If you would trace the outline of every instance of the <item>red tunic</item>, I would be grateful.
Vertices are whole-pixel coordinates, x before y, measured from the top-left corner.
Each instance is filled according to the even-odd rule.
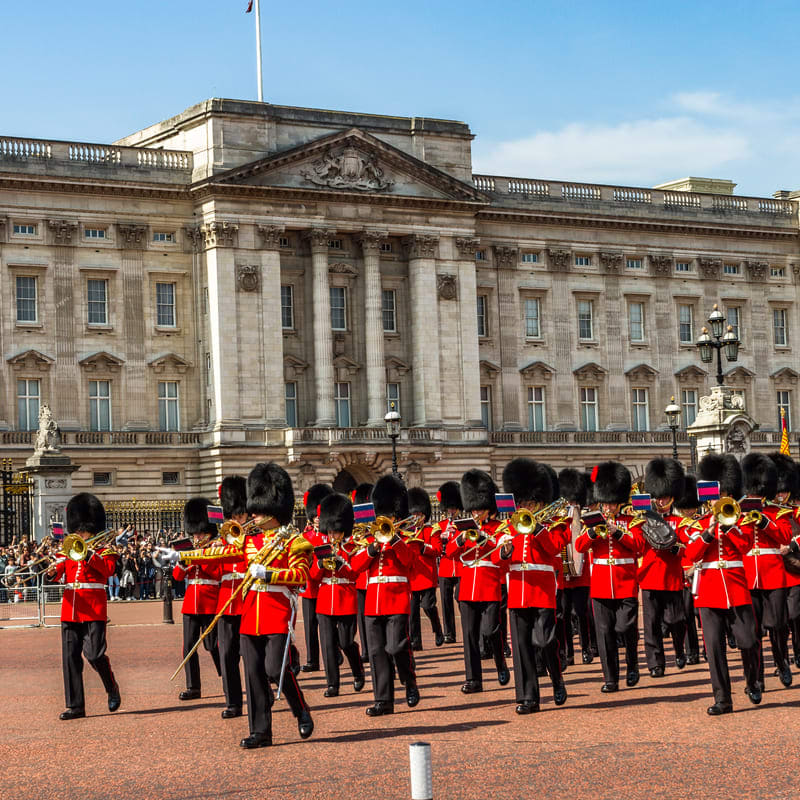
[[[356,586],[357,574],[350,565],[353,547],[350,543],[345,543],[338,551],[338,555],[344,562],[332,570],[321,567],[315,558],[308,573],[311,579],[317,581],[320,587],[317,598],[317,613],[332,616],[341,616],[356,615],[358,610]]]
[[[117,554],[110,551],[99,553],[93,553],[84,560],[76,561],[68,558],[55,563],[55,574],[53,581],[64,579],[65,587],[63,594],[61,608],[61,621],[76,622],[107,621],[107,582],[110,576],[114,574],[116,564]]]
[[[787,570],[786,573],[786,583],[787,587],[791,587],[800,585],[800,574],[796,574]],[[791,515],[790,519],[796,523],[800,522],[800,506],[796,506],[791,508]],[[790,521],[790,527],[792,530],[792,539],[800,544],[800,532]]]
[[[241,584],[247,572],[248,565],[246,559],[242,559],[237,562],[231,563],[220,563],[219,568],[220,585],[218,596],[216,613],[219,613],[225,604]],[[241,616],[243,603],[240,591],[224,612],[225,616]]]
[[[446,551],[451,539],[455,539],[458,533],[450,520],[444,519],[437,523],[439,530],[442,550],[442,554],[439,560],[438,571],[439,578],[456,578],[460,577],[461,571],[461,563],[458,558],[454,559],[448,556]]]
[[[186,590],[181,609],[182,614],[216,614],[220,584],[220,564],[213,562],[200,562],[184,567],[181,563],[176,564],[173,570],[173,579],[181,581],[186,577]]]
[[[591,539],[588,530],[584,530],[575,542],[575,549],[579,552],[592,554],[592,569],[590,587],[590,593],[592,598],[619,599],[638,597],[637,570],[637,557],[643,546],[641,530],[642,518],[620,515],[614,518],[616,524],[623,532],[619,539],[612,535],[602,538]]]
[[[659,591],[682,591],[684,585],[683,546],[675,554],[669,549],[654,549],[643,537],[643,548],[641,562],[638,572],[638,581],[641,589]],[[679,542],[685,545],[687,541],[682,525],[683,519],[680,515],[668,514],[665,519],[670,528],[675,531]]]
[[[478,546],[471,542],[465,540],[461,546],[458,545],[458,536],[452,536],[445,552],[448,557],[459,559],[462,563],[459,587],[459,601],[480,602],[496,602],[501,600],[501,586],[505,579],[505,569],[492,561],[489,554],[497,544],[493,533],[501,523],[496,520],[489,520],[482,525],[481,530],[489,536],[486,542]]]
[[[747,525],[753,538],[753,546],[745,555],[743,560],[749,588],[767,590],[787,587],[787,575],[780,547],[789,543],[792,537],[791,518],[791,509],[785,509],[767,502],[760,513],[770,522],[763,528],[754,523]]]
[[[547,527],[557,547],[557,551],[550,557],[550,561],[555,571],[558,590],[563,590],[565,586],[564,565],[562,551],[571,540],[572,536],[571,529],[571,518],[562,517],[550,521]]]
[[[691,537],[698,533],[702,533],[704,529],[703,525],[695,518],[683,517],[678,524],[677,532],[680,540],[686,544],[690,541]],[[692,584],[694,569],[694,561],[687,556],[685,547],[680,550],[681,556],[681,564],[683,572],[683,589],[691,588]]]
[[[752,533],[746,525],[744,530],[735,526],[723,532],[719,530],[712,516],[708,513],[698,521],[704,531],[711,525],[714,538],[709,544],[704,539],[701,531],[692,531],[686,549],[686,556],[694,562],[701,562],[694,581],[695,607],[726,608],[752,604],[742,557],[753,545]]]
[[[367,592],[364,612],[366,616],[384,616],[410,613],[410,584],[409,577],[415,556],[410,547],[402,538],[392,545],[388,543],[375,545],[380,548],[378,555],[372,557],[365,546],[352,556],[350,562],[353,570],[367,573]]]
[[[315,547],[328,542],[327,536],[320,533],[309,523],[303,531],[303,536]],[[309,599],[317,599],[320,586],[319,582],[310,577],[305,586],[300,592],[300,596]]]
[[[411,588],[413,592],[434,588],[438,585],[437,560],[442,552],[442,541],[438,527],[425,526],[422,531],[417,533],[420,537],[420,542],[412,542],[408,545],[418,552],[413,564],[410,579]]]

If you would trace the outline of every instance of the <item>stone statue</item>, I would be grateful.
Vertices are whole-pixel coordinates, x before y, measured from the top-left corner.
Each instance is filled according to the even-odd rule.
[[[725,452],[733,455],[740,459],[744,455],[749,451],[747,431],[742,425],[734,424],[728,432],[725,443]]]
[[[61,453],[61,437],[60,430],[56,422],[51,410],[47,404],[41,404],[39,414],[39,424],[34,451],[34,455],[45,453]]]

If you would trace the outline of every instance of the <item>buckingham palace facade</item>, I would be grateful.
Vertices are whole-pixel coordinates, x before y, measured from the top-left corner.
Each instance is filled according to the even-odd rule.
[[[784,190],[764,199],[735,195],[730,181],[690,178],[651,189],[472,174],[470,128],[463,122],[304,109],[213,98],[111,145],[0,136],[0,439],[3,455],[19,467],[30,453],[40,404],[47,401],[60,425],[65,450],[80,467],[72,484],[106,498],[161,498],[213,493],[222,476],[271,458],[287,465],[300,491],[323,479],[344,490],[389,470],[392,450],[383,419],[392,402],[403,418],[397,456],[406,481],[430,489],[476,465],[498,476],[508,459],[524,453],[559,466],[587,466],[606,456],[636,466],[673,447],[663,411],[673,396],[682,409],[682,427],[694,420],[700,398],[715,382],[716,366],[701,364],[695,343],[715,303],[742,341],[738,362],[726,365],[726,379],[759,424],[753,446],[776,450],[781,408],[791,423],[798,416],[800,231],[796,195]],[[691,445],[682,429],[677,436],[680,455],[689,464]]]

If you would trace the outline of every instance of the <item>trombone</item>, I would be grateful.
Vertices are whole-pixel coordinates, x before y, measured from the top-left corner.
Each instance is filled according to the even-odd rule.
[[[416,531],[408,532],[400,530],[401,526],[408,523],[414,519],[413,515],[394,523],[388,516],[378,516],[371,524],[361,523],[354,526],[351,539],[357,547],[366,547],[371,543],[367,537],[372,536],[375,542],[382,545],[390,542],[396,534],[403,536],[406,542],[418,541],[420,538]]]
[[[711,508],[711,512],[717,523],[724,526],[729,527],[736,525],[742,512],[739,503],[731,497],[727,496],[723,496],[714,502]],[[744,520],[745,523],[757,521],[761,515],[760,512],[748,512]]]

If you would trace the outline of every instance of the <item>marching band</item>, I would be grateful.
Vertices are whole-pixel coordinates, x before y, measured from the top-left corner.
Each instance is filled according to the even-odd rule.
[[[398,679],[411,709],[421,702],[414,652],[424,648],[420,611],[425,611],[436,648],[456,641],[456,601],[459,609],[466,695],[483,691],[486,648],[502,687],[511,681],[505,653],[505,628],[509,625],[517,714],[540,711],[540,676],[549,675],[556,707],[568,700],[563,672],[575,662],[574,632],[578,633],[583,664],[600,655],[604,694],[620,690],[620,646],[625,650],[625,686],[638,684],[640,597],[645,659],[651,679],[663,679],[666,669],[665,638],[672,644],[677,670],[706,658],[715,702],[706,710],[712,717],[733,711],[728,649],[740,649],[747,699],[758,705],[766,684],[762,641],[766,632],[781,685],[792,684],[789,645],[800,667],[800,466],[778,453],[743,457],[706,455],[692,477],[674,459],[656,458],[647,465],[640,490],[623,464],[607,460],[586,473],[573,469],[555,470],[529,458],[516,458],[502,471],[503,494],[488,473],[473,468],[437,490],[441,520],[433,522],[429,495],[388,475],[358,487],[350,498],[316,483],[303,498],[308,522],[303,533],[293,526],[294,493],[290,477],[277,463],[258,463],[247,477],[227,476],[220,485],[221,528],[206,498],[191,498],[184,507],[184,532],[195,541],[171,544],[160,556],[188,586],[183,607],[184,701],[201,697],[197,647],[202,641],[223,681],[226,720],[244,713],[240,666],[243,660],[249,733],[239,744],[248,749],[272,745],[273,683],[285,695],[304,740],[313,734],[314,722],[298,680],[299,662],[291,655],[299,596],[302,600],[308,672],[324,667],[327,698],[338,696],[345,661],[357,693],[365,687],[367,660],[374,701],[365,711],[371,717],[394,713]],[[85,716],[81,652],[101,677],[111,712],[120,707],[121,695],[106,652],[106,579],[115,566],[102,505],[94,495],[80,494],[68,503],[64,556],[49,567],[49,575],[65,580],[61,620],[66,720]]]

